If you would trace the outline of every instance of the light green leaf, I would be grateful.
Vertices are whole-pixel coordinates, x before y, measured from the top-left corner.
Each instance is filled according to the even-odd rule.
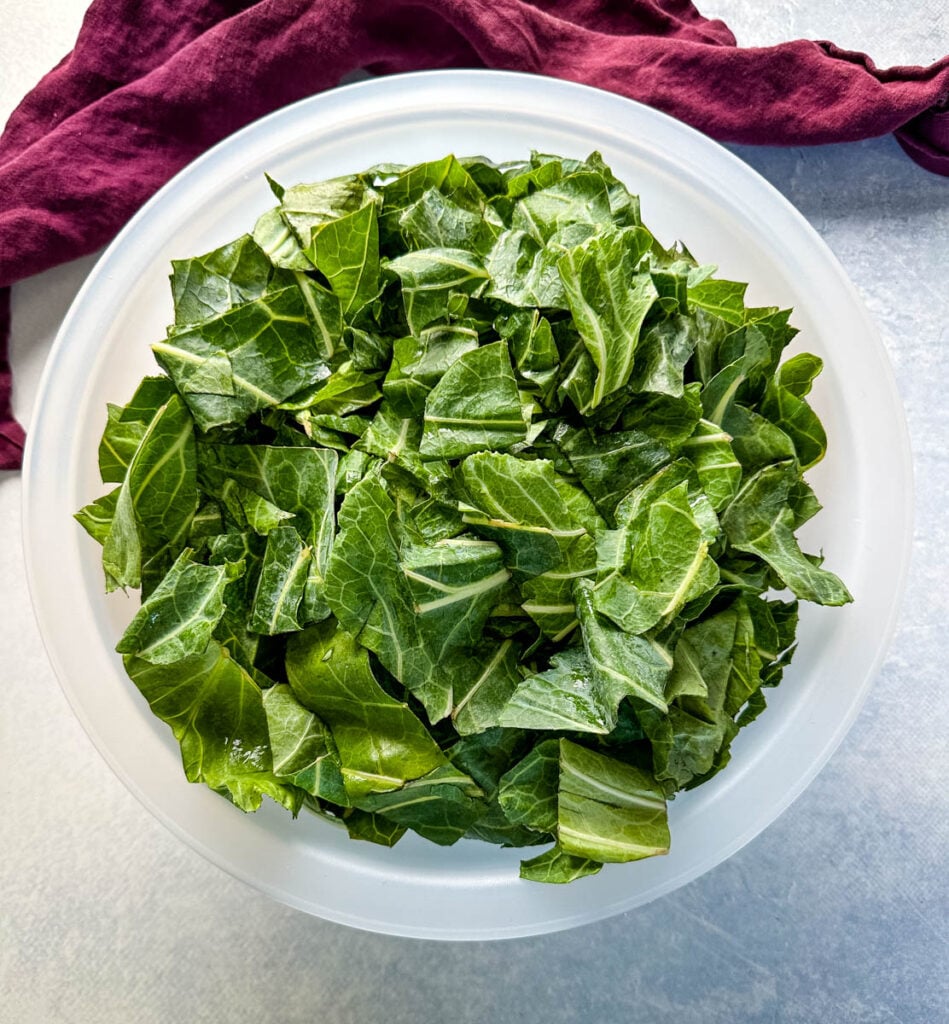
[[[597,370],[591,396],[580,411],[586,413],[600,405],[605,397],[624,387],[629,380],[642,324],[658,294],[648,273],[636,274],[637,267],[653,239],[643,228],[627,228],[597,236],[579,247],[564,254],[558,265],[573,318]]]
[[[249,631],[267,635],[295,632],[302,626],[298,613],[307,583],[311,554],[310,549],[304,545],[298,532],[291,526],[280,526],[268,533],[266,547],[248,624]]]
[[[287,671],[290,685],[297,700],[329,726],[338,752],[344,784],[351,800],[359,801],[370,794],[400,790],[406,782],[420,778],[448,763],[423,724],[404,703],[389,696],[373,677],[367,650],[332,620],[328,620],[293,636],[287,646]]]
[[[426,398],[420,451],[425,458],[452,459],[488,449],[505,450],[526,439],[529,422],[525,417],[506,343],[496,342],[462,354],[446,371]]]
[[[179,556],[169,572],[140,608],[124,633],[116,648],[119,653],[134,655],[152,664],[167,664],[195,655],[203,654],[224,611],[224,593],[226,585],[241,573],[231,564],[207,566],[192,561],[193,551],[186,548]]]
[[[303,791],[276,779],[273,772],[268,728],[260,688],[220,646],[212,642],[205,652],[168,665],[155,665],[131,656],[125,658],[126,670],[157,716],[170,725],[181,747],[185,775],[190,782],[202,782],[224,795],[244,811],[257,810],[265,794],[297,814],[302,802]]]
[[[563,851],[576,857],[605,862],[625,862],[668,853],[670,842],[665,801],[662,789],[650,775],[640,769],[561,739],[557,837]]]
[[[853,601],[850,593],[838,577],[808,560],[801,551],[793,534],[794,514],[788,504],[791,487],[796,478],[796,471],[788,464],[766,467],[753,475],[743,486],[722,517],[722,524],[729,541],[737,550],[755,554],[764,559],[798,598],[826,605],[840,605]]]
[[[229,423],[241,423],[256,411],[276,405],[326,375],[326,369],[300,289],[293,285],[229,310],[216,317],[175,334],[166,341],[153,344],[152,349],[159,364],[168,372],[202,430]]]
[[[273,772],[276,777],[338,806],[346,806],[348,801],[331,733],[321,720],[297,701],[288,685],[280,684],[269,687],[263,694],[263,705],[266,715],[273,761]]]

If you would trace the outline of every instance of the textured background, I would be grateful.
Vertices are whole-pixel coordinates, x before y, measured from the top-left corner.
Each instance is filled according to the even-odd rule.
[[[0,648],[5,652],[0,735],[4,811],[0,834],[0,1022],[264,1021],[400,1022],[647,1022],[651,1024],[937,1024],[949,1008],[949,797],[945,754],[949,601],[949,407],[944,382],[949,380],[949,182],[916,168],[889,138],[856,145],[804,150],[734,149],[790,199],[831,245],[879,322],[905,402],[915,456],[917,515],[913,568],[898,635],[866,706],[845,742],[806,793],[768,830],[726,863],[670,896],[624,916],[569,933],[499,944],[448,945],[371,936],[328,924],[272,903],[201,859],[154,820],[111,773],[72,716],[50,669],[30,611],[20,546],[20,480],[0,480]],[[927,63],[949,52],[949,13],[944,3],[860,0],[831,4],[817,0],[705,0],[699,8],[730,23],[742,44],[761,45],[796,37],[826,38],[873,55],[879,64]],[[76,0],[0,1],[0,119],[5,119],[21,94],[71,47],[85,4]],[[27,421],[41,366],[62,317],[93,262],[88,258],[22,283],[14,289],[15,410]]]

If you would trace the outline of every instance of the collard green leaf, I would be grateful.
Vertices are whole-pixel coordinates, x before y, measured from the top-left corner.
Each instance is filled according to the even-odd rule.
[[[552,739],[539,742],[529,754],[502,776],[498,791],[499,802],[507,818],[511,823],[523,826],[542,833],[555,833],[558,820],[558,788],[560,769],[560,740]]]
[[[525,416],[506,343],[496,342],[462,354],[447,370],[429,394],[425,402],[420,451],[424,457],[434,459],[454,459],[487,449],[504,450],[526,439],[529,422]]]
[[[777,376],[777,383],[799,399],[803,399],[810,392],[813,382],[823,369],[823,361],[818,357],[809,353],[800,353],[785,361],[780,367]]]
[[[746,318],[744,302],[744,295],[748,284],[723,280],[704,279],[689,288],[688,299],[690,303],[714,314],[729,323],[739,325],[744,324]]]
[[[502,724],[501,715],[508,699],[522,679],[518,669],[519,647],[513,639],[507,639],[496,645],[484,643],[468,658],[460,659],[453,689],[455,703],[451,713],[451,719],[459,735],[464,736],[479,733]]]
[[[420,779],[407,782],[400,790],[374,794],[364,797],[360,802],[361,807],[411,829],[437,845],[451,845],[461,839],[487,808],[482,793],[469,777],[450,765],[443,765]]]
[[[453,248],[483,254],[491,247],[499,232],[498,226],[487,221],[482,211],[464,209],[433,187],[428,189],[413,203],[402,211],[399,217],[399,224],[411,248],[415,249],[438,248]]]
[[[422,424],[418,418],[402,416],[389,400],[383,400],[367,431],[357,444],[357,448],[383,460],[387,471],[396,468],[410,481],[411,485],[439,495],[445,490],[451,473],[450,468],[444,460],[425,460],[420,451],[423,434]]]
[[[677,314],[652,325],[640,338],[630,384],[635,391],[655,392],[677,397],[682,395],[684,386],[684,369],[692,355],[697,341],[694,323],[685,316]],[[655,272],[652,276],[655,285]]]
[[[470,456],[459,467],[458,481],[466,502],[462,518],[476,533],[498,542],[505,554],[505,565],[519,578],[535,576],[559,567],[563,551],[578,539],[587,535],[587,531],[568,504],[552,464],[544,460],[521,460],[506,454],[483,453]]]
[[[370,842],[387,847],[394,846],[403,836],[407,830],[405,826],[400,825],[384,816],[351,808],[346,811],[343,820],[351,839]]]
[[[714,586],[719,580],[718,567],[709,552],[709,544],[689,502],[688,483],[682,482],[664,493],[649,507],[638,526],[625,566],[598,585],[593,596],[594,606],[628,633],[643,633],[660,623],[669,621],[683,606]]]
[[[633,766],[587,749],[564,739],[560,741],[557,837],[562,850],[572,856],[603,862],[625,862],[668,853],[670,842],[664,795],[661,788],[649,774]]]
[[[224,613],[224,589],[240,573],[240,569],[230,564],[207,566],[193,562],[193,550],[185,549],[162,581],[143,604],[127,628],[116,649],[119,653],[133,655],[152,664],[166,664],[204,653],[215,627]]]
[[[459,648],[475,645],[500,588],[509,577],[495,544],[452,540],[429,545],[409,537],[392,501],[377,478],[368,476],[348,492],[339,513],[339,530],[326,575],[326,598],[342,626],[358,637],[360,643],[377,654],[383,665],[421,701],[433,723],[448,715],[454,704],[450,655]]]
[[[101,505],[85,516],[104,537],[102,557],[107,589],[141,585],[143,560],[163,546],[176,550],[184,545],[198,501],[194,431],[192,419],[180,397],[174,395],[154,413],[129,463],[123,481],[115,497],[108,533],[105,534],[103,516],[107,509]]]
[[[360,176],[350,175],[312,183],[295,185],[285,189],[281,197],[280,214],[304,249],[312,244],[315,235],[326,225],[357,212],[368,202],[372,201],[373,195]]]
[[[77,512],[74,517],[92,538],[102,545],[106,542],[111,531],[116,509],[120,488],[116,488],[100,498],[86,505]]]
[[[400,790],[406,782],[422,777],[449,763],[423,724],[404,703],[389,696],[374,678],[366,649],[331,619],[292,636],[287,647],[287,669],[290,685],[297,700],[329,726],[338,752],[346,792],[352,801],[359,801],[371,794]]]
[[[619,231],[598,235],[581,246],[564,254],[558,265],[573,318],[597,371],[590,398],[579,410],[585,413],[601,404],[605,397],[624,387],[630,378],[641,327],[657,296],[649,274],[636,274],[637,267],[653,239],[643,228],[627,228]]]
[[[488,273],[477,257],[467,250],[452,248],[431,248],[409,252],[386,263],[387,270],[397,276],[400,281],[406,319],[412,333],[416,334],[429,325],[444,318],[449,297],[453,293],[473,294],[483,289],[488,279]]]
[[[579,171],[560,179],[549,186],[530,193],[519,201],[513,210],[512,227],[530,233],[540,244],[546,244],[559,232],[571,225],[581,224],[592,229],[589,234],[595,234],[612,226],[612,213],[606,183],[600,174],[588,171]]]
[[[426,399],[432,388],[459,357],[478,348],[478,334],[475,330],[454,325],[436,325],[421,332],[418,338],[409,336],[398,340],[393,345],[392,362],[383,386],[383,393],[394,409],[403,417],[421,418]]]
[[[616,724],[616,709],[584,650],[574,647],[554,656],[548,669],[522,680],[500,713],[500,724],[507,728],[577,732],[587,732],[602,735],[608,734]]]
[[[277,207],[263,213],[257,220],[252,234],[253,240],[274,267],[299,272],[313,270],[312,264],[305,254],[299,240],[293,232],[281,212],[281,208]]]
[[[576,857],[563,851],[558,845],[534,858],[522,861],[520,868],[520,877],[526,880],[560,884],[566,884],[579,878],[595,874],[601,869],[603,863],[583,857]]]
[[[275,778],[267,722],[260,688],[223,649],[212,641],[205,652],[167,665],[152,664],[129,655],[125,659],[126,671],[147,700],[153,712],[170,726],[181,747],[185,775],[190,782],[202,782],[224,795],[244,811],[255,811],[266,794],[296,814],[302,803],[303,791]]]
[[[564,309],[568,306],[566,291],[557,266],[564,252],[560,247],[544,246],[525,230],[506,230],[501,233],[484,259],[490,282],[485,293],[486,298],[498,300],[513,306]]]
[[[151,346],[156,357],[188,404],[197,424],[204,430],[227,423],[241,423],[258,410],[274,406],[324,376],[325,366],[300,289],[293,285],[231,309],[214,318],[172,335],[168,340]]]
[[[701,419],[693,434],[683,445],[681,453],[691,460],[703,489],[717,513],[728,505],[737,493],[742,477],[742,465],[737,459],[732,444],[732,437],[714,424]]]
[[[613,711],[624,696],[634,696],[662,710],[666,708],[664,696],[666,681],[673,664],[673,658],[667,650],[654,639],[624,632],[598,611],[593,583],[588,580],[578,580],[574,585],[577,613],[581,627],[584,646],[603,693],[607,695]]]
[[[101,479],[105,482],[122,482],[128,467],[143,439],[148,427],[160,408],[166,404],[174,393],[174,389],[167,377],[146,377],[141,383],[129,403],[124,408],[111,404],[107,405],[108,421],[99,445],[99,464]]]
[[[266,715],[275,776],[311,794],[339,806],[346,806],[348,801],[332,737],[328,729],[316,716],[297,701],[288,685],[278,684],[264,691],[262,701]]]
[[[377,204],[370,202],[355,211],[314,228],[304,250],[311,261],[330,283],[334,295],[338,298],[344,316],[348,316],[376,297],[380,289],[380,267]]]
[[[795,477],[794,468],[787,464],[762,469],[745,483],[722,517],[722,525],[731,544],[738,550],[757,555],[767,562],[784,583],[800,598],[827,605],[841,605],[853,600],[848,590],[834,574],[814,564],[804,556],[793,534],[794,515],[788,504],[790,489]]]
[[[792,441],[797,459],[803,471],[818,463],[825,454],[827,442],[826,433],[817,415],[806,401],[782,385],[770,382],[760,406],[762,413],[784,432]]]
[[[349,362],[344,362],[332,374],[320,375],[317,383],[301,392],[296,393],[289,400],[282,402],[279,408],[300,413],[297,418],[305,428],[313,415],[344,415],[361,410],[374,404],[381,396],[379,385],[381,374],[373,372],[369,373],[358,370]]]
[[[664,444],[642,431],[614,431],[602,436],[586,429],[576,429],[563,422],[554,434],[555,441],[599,511],[611,523],[616,506],[623,497],[671,459],[671,453]]]
[[[645,394],[632,397],[622,410],[621,426],[625,430],[640,430],[667,447],[671,453],[677,453],[693,434],[701,419],[702,411],[699,382],[692,382],[683,388],[681,396],[675,397],[660,393]]]
[[[302,624],[299,612],[308,580],[311,552],[303,543],[298,532],[291,526],[281,526],[269,532],[248,625],[251,632],[267,635],[295,632],[301,628]]]
[[[535,393],[544,401],[548,401],[556,385],[559,368],[559,353],[549,321],[536,310],[519,310],[510,316],[498,320],[495,325],[502,339],[507,341],[517,377],[522,387]]]
[[[243,236],[202,256],[172,262],[171,288],[174,300],[176,327],[199,323],[217,316],[234,306],[259,298],[267,291],[274,270],[267,256],[249,235]]]

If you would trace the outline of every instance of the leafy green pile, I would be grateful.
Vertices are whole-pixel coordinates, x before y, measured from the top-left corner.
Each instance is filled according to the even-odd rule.
[[[173,263],[174,324],[152,350],[166,375],[145,378],[127,406],[111,406],[98,457],[103,480],[117,486],[76,516],[102,547],[107,589],[141,587],[143,602],[118,646],[130,677],[180,742],[186,773],[250,812],[268,795],[295,814],[304,806],[344,823],[353,837],[393,845],[408,828],[441,845],[467,836],[506,846],[550,846],[521,866],[524,878],[560,882],[669,849],[666,798],[707,780],[727,764],[733,736],[761,712],[793,651],[798,604],[768,596],[775,589],[830,606],[851,600],[841,581],[799,548],[793,532],[820,508],[802,473],[825,454],[825,433],[805,398],[822,362],[806,353],[778,362],[794,332],[785,310],[744,306],[745,285],[716,278],[681,246],[667,250],[642,226],[637,200],[594,153],[586,162],[535,154],[527,161],[496,166],[482,157],[395,167],[274,191],[280,203],[247,235],[206,255]]]

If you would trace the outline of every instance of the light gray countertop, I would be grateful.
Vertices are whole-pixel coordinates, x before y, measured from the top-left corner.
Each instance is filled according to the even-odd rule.
[[[799,208],[835,251],[879,323],[905,404],[914,451],[917,497],[914,561],[897,636],[869,699],[844,743],[812,785],[777,822],[728,861],[681,890],[634,912],[571,932],[503,943],[440,944],[364,934],[318,920],[272,902],[208,863],[165,830],[117,780],[74,719],[54,677],[32,617],[20,545],[20,480],[14,475],[0,481],[0,635],[4,659],[0,752],[5,804],[0,844],[0,1021],[13,1024],[247,1020],[347,1022],[646,1022],[658,1024],[934,1024],[949,1019],[949,809],[946,664],[949,660],[949,285],[949,181],[920,170],[888,138],[849,146],[778,150],[732,147]],[[881,63],[927,63],[949,51],[949,15],[944,4],[859,0],[834,6],[812,0],[763,5],[741,0],[709,0],[700,8],[731,23],[742,43],[768,43],[804,35],[867,51]],[[0,118],[72,42],[84,5],[71,0],[26,5],[0,0]],[[42,364],[57,327],[93,261],[85,259],[26,281],[14,289],[13,363],[17,374],[16,411],[27,421]]]

